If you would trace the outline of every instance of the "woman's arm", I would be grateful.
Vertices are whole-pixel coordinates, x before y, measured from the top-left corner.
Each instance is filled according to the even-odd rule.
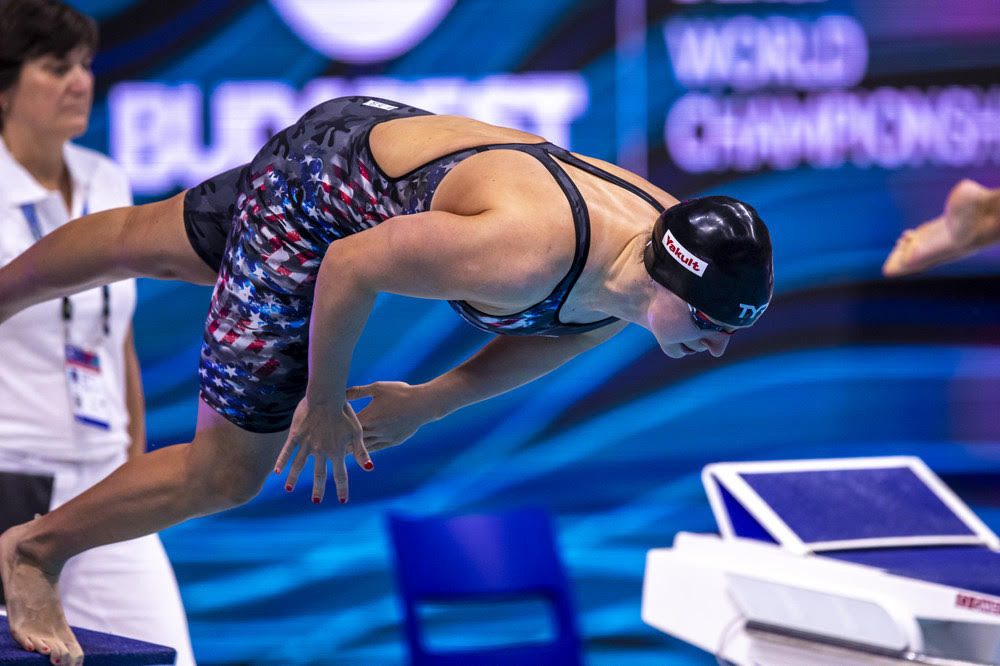
[[[426,390],[438,407],[435,414],[441,418],[465,406],[491,398],[530,382],[557,368],[576,356],[611,338],[626,326],[626,322],[618,322],[583,334],[554,337],[528,337],[498,336],[463,363],[426,384]]]
[[[369,453],[403,443],[424,424],[444,417],[462,407],[491,398],[537,379],[581,353],[598,345],[618,333],[627,325],[624,321],[582,334],[555,338],[498,336],[462,364],[426,383],[412,386],[403,382],[377,382],[370,385],[348,389],[347,396],[351,400],[368,397],[373,399],[358,416],[362,427],[365,446]]]
[[[509,303],[536,293],[539,279],[558,278],[564,267],[549,267],[546,256],[532,255],[533,249],[550,246],[544,239],[510,231],[518,226],[490,210],[467,216],[437,211],[397,217],[369,230],[332,242],[318,271],[310,328],[309,381],[305,397],[296,410],[288,439],[277,462],[276,472],[283,470],[297,447],[286,487],[293,488],[309,456],[315,457],[313,501],[321,501],[326,479],[326,460],[331,459],[340,501],[347,500],[346,453],[353,452],[357,462],[366,469],[372,468],[360,422],[347,401],[347,381],[353,351],[379,292],[443,300],[468,300],[479,303]],[[437,408],[453,409],[502,392],[533,379],[600,341],[596,337],[577,341],[530,341],[496,343],[444,378],[435,391],[440,397]],[[423,422],[435,417],[419,408]],[[536,217],[537,228],[546,228]]]
[[[901,234],[882,267],[883,274],[887,277],[898,277],[923,271],[937,265],[962,258],[986,246],[1000,241],[1000,188],[990,190],[974,181],[966,179],[956,184],[947,197],[943,214]]]
[[[217,277],[192,248],[184,227],[183,192],[167,200],[144,205],[105,210],[74,219],[49,233],[0,270],[0,322],[29,306],[127,278],[144,277],[185,280],[197,284],[212,284]]]
[[[123,347],[125,382],[125,401],[129,420],[127,430],[130,440],[128,448],[128,458],[133,458],[145,453],[146,447],[145,412],[144,394],[139,363],[134,341],[133,327],[130,325]]]
[[[522,251],[526,243],[504,232],[504,220],[491,211],[471,216],[433,211],[391,219],[374,228],[331,243],[318,272],[310,328],[309,368],[310,376],[307,397],[315,404],[343,401],[352,353],[379,292],[438,300],[466,300],[482,303],[517,299],[525,285],[537,288],[533,281],[540,271],[524,267],[535,262]],[[561,267],[551,272],[557,279],[564,271]]]

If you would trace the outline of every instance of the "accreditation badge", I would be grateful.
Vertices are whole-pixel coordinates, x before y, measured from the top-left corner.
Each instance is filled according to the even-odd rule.
[[[74,419],[79,423],[106,430],[110,428],[110,403],[102,373],[98,354],[72,344],[65,344],[66,373]]]

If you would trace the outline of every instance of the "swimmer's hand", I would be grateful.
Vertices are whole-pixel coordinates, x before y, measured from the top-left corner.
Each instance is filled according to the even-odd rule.
[[[338,499],[343,503],[348,500],[348,478],[345,459],[348,452],[353,451],[356,460],[363,469],[370,471],[373,466],[364,444],[362,427],[350,403],[325,403],[310,405],[308,398],[304,397],[296,408],[287,440],[276,462],[275,474],[282,473],[287,463],[292,460],[286,483],[286,490],[293,490],[309,456],[314,458],[313,502],[321,502],[324,498],[327,476],[327,460],[331,461]],[[291,459],[296,448],[299,452]]]
[[[401,444],[411,437],[421,426],[440,417],[437,411],[437,401],[433,399],[425,385],[411,385],[404,382],[377,382],[364,386],[352,387],[347,390],[347,399],[372,398],[371,402],[359,413],[360,422],[363,429],[364,445],[369,453]]]
[[[1000,189],[991,190],[971,180],[963,180],[953,187],[947,198],[943,214],[922,224],[916,228],[904,231],[883,265],[882,272],[887,277],[896,277],[921,272],[934,266],[964,257],[985,246],[1000,241]]]

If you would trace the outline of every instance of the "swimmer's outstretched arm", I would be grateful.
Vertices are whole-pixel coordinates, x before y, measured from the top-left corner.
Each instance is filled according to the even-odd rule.
[[[914,229],[904,230],[884,263],[882,270],[885,277],[897,277],[923,271],[940,264],[959,259],[987,246],[1000,241],[1000,188],[991,190],[971,180],[962,180],[952,188],[946,201],[942,215],[926,222]]]
[[[463,364],[426,384],[411,386],[397,382],[381,383],[346,393],[351,356],[379,291],[424,298],[489,302],[496,293],[516,291],[517,280],[524,280],[503,231],[505,226],[491,210],[471,217],[433,211],[392,219],[372,229],[334,242],[329,248],[318,273],[310,331],[308,392],[295,413],[287,442],[278,459],[276,471],[282,471],[298,446],[287,480],[293,487],[311,454],[314,458],[313,499],[321,502],[326,480],[326,460],[331,460],[339,500],[348,500],[346,454],[352,451],[359,465],[371,469],[366,441],[380,448],[398,444],[421,425],[462,407],[499,394],[533,380],[618,332],[625,324],[613,325],[582,335],[557,338],[497,338]],[[362,414],[371,431],[368,439],[347,399],[363,396],[369,390],[375,399]]]
[[[348,388],[347,395],[348,400],[370,397],[372,401],[359,415],[365,447],[369,453],[401,444],[426,423],[440,419],[463,407],[494,397],[528,383],[559,367],[571,359],[611,338],[626,326],[626,322],[619,322],[586,333],[557,337],[519,337],[499,335],[462,364],[424,384],[410,385],[403,382],[378,382],[365,386]]]
[[[71,295],[90,288],[133,277],[151,277],[161,279],[178,279],[201,284],[213,284],[216,274],[198,257],[187,239],[183,218],[183,192],[169,199],[151,204],[113,209],[84,216],[74,220],[49,233],[0,270],[0,322],[29,306],[49,300]]]

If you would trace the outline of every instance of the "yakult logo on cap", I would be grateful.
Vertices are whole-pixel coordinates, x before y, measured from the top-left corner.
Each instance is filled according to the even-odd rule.
[[[691,272],[701,277],[709,264],[695,256],[676,240],[668,230],[663,237],[662,242],[670,255],[679,263]]]

